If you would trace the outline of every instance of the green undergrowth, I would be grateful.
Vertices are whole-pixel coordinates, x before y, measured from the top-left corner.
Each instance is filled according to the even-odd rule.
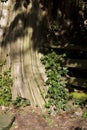
[[[9,68],[9,69],[5,71],[1,71],[0,74],[0,106],[5,105],[3,106],[8,106],[9,107],[12,103],[15,107],[19,107],[24,106],[22,107],[29,106],[30,105],[30,101],[27,99],[25,99],[20,96],[19,96],[14,100],[12,100],[12,97],[11,88],[13,84],[13,80],[11,74],[11,68]],[[2,66],[5,64],[1,63],[1,67]]]
[[[87,99],[87,94],[83,92],[73,92],[69,94],[71,95],[69,96],[73,96],[73,98],[78,99],[83,99],[83,100]]]
[[[62,67],[60,64],[60,59],[66,56],[64,55],[66,54],[62,55],[58,55],[56,52],[52,51],[52,52],[45,55],[41,58],[42,65],[43,63],[45,66],[47,78],[46,84],[48,87],[48,91],[46,97],[48,100],[48,101],[45,105],[46,108],[51,108],[52,106],[55,111],[59,111],[60,109],[64,109],[62,110],[66,109],[66,104],[68,100],[69,97],[68,96],[66,86],[67,88],[68,80],[66,80],[65,76],[67,75],[68,69],[66,67]]]
[[[73,101],[73,105],[76,105],[82,107],[80,108],[85,108],[85,107],[87,103],[87,94],[83,92],[72,92],[68,95],[71,97],[72,95],[72,99],[75,101]]]
[[[11,87],[13,83],[13,81],[11,77],[11,73],[10,68],[9,70],[1,72],[0,73],[0,105],[9,105],[11,101],[12,97],[11,91]]]
[[[30,100],[23,98],[20,96],[19,96],[15,99],[17,100],[12,101],[12,104],[16,107],[21,107],[30,106]]]
[[[87,118],[87,109],[84,109],[82,115],[83,118]]]

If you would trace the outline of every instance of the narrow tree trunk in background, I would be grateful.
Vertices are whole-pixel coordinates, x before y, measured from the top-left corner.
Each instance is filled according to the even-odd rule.
[[[48,4],[49,6],[48,11],[49,19],[51,20],[55,20],[60,24],[67,30],[69,28],[78,28],[78,25],[82,23],[79,22],[82,22],[82,17],[79,13],[81,4],[79,1],[79,0],[74,1],[68,0],[61,0],[63,1],[59,0],[51,0],[51,2],[50,0]]]

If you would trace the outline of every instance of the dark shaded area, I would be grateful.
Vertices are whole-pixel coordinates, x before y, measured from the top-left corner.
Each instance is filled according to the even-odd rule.
[[[43,45],[43,47],[47,48],[49,51],[48,52],[51,50],[53,50],[60,55],[64,53],[65,53],[68,58],[73,59],[79,59],[77,60],[81,59],[79,60],[83,59],[83,60],[87,59],[87,51],[86,50],[84,51],[80,50],[68,49],[61,48],[57,48],[57,46],[54,47],[56,48],[53,48],[50,46],[47,47],[47,45]],[[84,48],[85,50],[85,47]],[[43,51],[43,53],[44,53],[44,52]]]
[[[68,57],[72,59],[87,59],[87,51],[79,51],[75,50],[77,51],[73,50],[68,51],[66,52],[67,56]]]
[[[14,6],[14,10],[17,10],[23,6],[26,8],[27,8],[28,4],[29,6],[30,0],[21,0],[23,1],[19,0],[16,0],[16,2]]]
[[[78,127],[76,127],[75,130],[82,130],[82,128]]]
[[[87,79],[87,70],[82,69],[82,70],[78,68],[69,68],[69,74],[68,72],[69,76],[74,77]]]

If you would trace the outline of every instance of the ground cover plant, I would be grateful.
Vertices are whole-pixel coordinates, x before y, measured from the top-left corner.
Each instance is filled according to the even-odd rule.
[[[24,107],[30,105],[30,101],[27,99],[25,99],[20,96],[19,96],[14,100],[12,100],[12,97],[11,88],[13,84],[13,80],[11,74],[11,68],[9,68],[9,69],[5,71],[1,71],[0,74],[0,106],[5,105],[3,106],[8,106],[12,104],[16,107],[20,107],[23,106]],[[2,66],[6,63],[4,62],[0,64],[2,65],[0,66]]]
[[[9,105],[11,101],[12,97],[11,91],[11,87],[13,83],[13,81],[11,77],[11,73],[10,68],[9,70],[1,72],[0,73],[0,105]]]
[[[66,75],[68,71],[69,70],[65,67],[63,67],[61,66],[59,61],[61,61],[59,60],[65,56],[66,55],[61,55],[59,56],[56,52],[52,51],[54,52],[48,53],[48,54],[43,56],[41,59],[41,61],[45,66],[47,77],[46,85],[48,86],[48,91],[46,97],[47,99],[48,97],[48,101],[45,105],[45,107],[49,108],[52,107],[53,107],[54,110],[59,111],[60,109],[64,109],[62,110],[66,109],[66,104],[68,100],[69,97],[67,92],[66,89],[67,91],[66,87],[68,82],[69,81],[64,78]]]
[[[21,107],[30,106],[30,101],[27,99],[23,98],[20,96],[19,96],[15,99],[17,100],[12,101],[12,103],[17,109],[17,107]]]

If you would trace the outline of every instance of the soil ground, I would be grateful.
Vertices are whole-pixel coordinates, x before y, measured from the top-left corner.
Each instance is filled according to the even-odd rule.
[[[14,108],[13,106],[8,110],[7,110],[4,108],[3,107],[1,108],[0,109],[1,112],[10,112],[15,116],[15,120],[10,130],[87,130],[87,118],[83,118],[79,115],[81,114],[76,114],[76,112],[69,113],[67,112],[61,111],[59,115],[57,113],[55,116],[47,114],[49,113],[47,112],[42,112],[38,107],[34,108],[30,107],[30,106],[18,108]]]

